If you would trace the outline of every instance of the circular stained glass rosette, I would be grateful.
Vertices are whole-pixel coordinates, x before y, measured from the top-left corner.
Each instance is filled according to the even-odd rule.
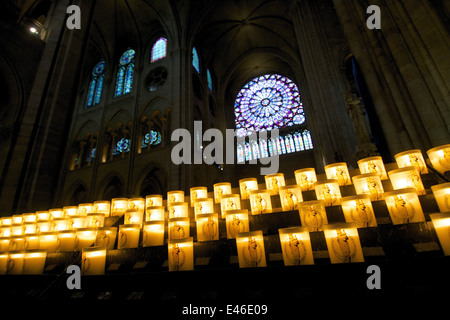
[[[301,124],[305,121],[304,114],[297,85],[289,78],[276,74],[268,74],[256,78],[245,84],[237,96],[235,103],[235,114],[236,128],[239,136],[247,135],[253,132],[268,130]]]
[[[104,61],[100,61],[94,68],[92,74],[94,76],[98,76],[103,74],[105,69],[105,63]]]
[[[128,50],[122,54],[122,55],[119,62],[120,62],[121,65],[125,65],[129,63],[134,59],[135,55],[135,50],[131,49]]]

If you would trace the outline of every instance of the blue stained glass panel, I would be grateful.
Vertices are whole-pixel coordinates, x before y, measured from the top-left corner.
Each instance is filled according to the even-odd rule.
[[[198,54],[196,48],[194,47],[192,51],[192,64],[198,73],[200,73],[200,63]]]
[[[131,92],[133,80],[134,72],[134,63],[130,63],[127,67],[125,75],[125,81],[123,91],[124,94]]]
[[[93,100],[96,84],[96,80],[95,78],[91,80],[89,85],[87,97],[86,102],[86,107],[91,107],[93,104]]]
[[[304,145],[302,135],[300,132],[296,132],[294,135],[294,140],[296,151],[303,151],[304,149]]]
[[[167,39],[160,37],[154,44],[151,51],[151,62],[152,62],[165,58],[167,54]]]
[[[131,142],[130,139],[122,138],[116,144],[113,149],[113,155],[117,155],[121,153],[125,153],[130,151],[130,146]]]
[[[207,81],[208,87],[211,91],[213,90],[212,79],[211,74],[208,68],[207,71]]]
[[[305,146],[305,149],[311,149],[313,148],[311,136],[309,131],[308,130],[304,130],[303,133],[302,133]]]
[[[121,66],[118,71],[117,75],[115,93],[115,97],[122,95],[124,83],[125,73],[125,68],[122,66]]]
[[[240,144],[238,144],[237,147],[237,162],[241,163],[245,161],[245,155],[243,146]]]
[[[128,49],[130,50],[125,51],[120,58],[121,59],[119,61],[120,65],[126,65],[133,61],[135,57],[135,51],[132,49]]]
[[[99,103],[101,99],[102,92],[104,80],[104,75],[100,75],[102,76],[99,76],[97,85],[96,86],[94,97],[94,101],[93,104],[95,105],[99,104]]]

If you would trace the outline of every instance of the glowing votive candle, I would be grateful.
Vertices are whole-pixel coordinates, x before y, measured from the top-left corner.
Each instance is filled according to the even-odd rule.
[[[219,240],[219,233],[218,214],[214,213],[207,214],[201,214],[197,215],[196,223],[197,231],[197,241],[199,242],[215,240]]]
[[[9,236],[5,237],[0,237],[0,252],[5,252],[9,250],[10,238]]]
[[[124,220],[124,224],[137,224],[142,225],[144,217],[144,211],[138,210],[130,210],[130,209],[125,212]]]
[[[388,179],[388,178],[384,164],[384,163],[381,156],[372,156],[374,157],[369,157],[362,159],[360,159],[357,163],[361,174],[375,173],[379,175],[380,179],[384,180]]]
[[[0,229],[0,236],[3,237],[9,237],[11,234],[11,227],[9,226],[2,226]]]
[[[190,219],[187,217],[179,217],[177,218],[173,218],[169,219],[168,224],[168,238],[169,240],[176,239],[185,238],[190,236]]]
[[[131,198],[129,199],[128,200],[128,210],[136,210],[144,212],[145,210],[145,198]]]
[[[356,194],[360,195],[361,194],[366,194],[370,195],[370,199],[373,201],[382,200],[383,198],[384,189],[381,180],[380,175],[376,173],[365,173],[367,174],[358,175],[351,177],[355,188]]]
[[[331,224],[324,227],[324,233],[329,254],[331,263],[334,264],[339,263],[343,263],[364,262],[364,258],[357,228],[354,224],[343,223],[341,224]]]
[[[105,217],[110,217],[111,203],[110,201],[100,200],[99,201],[95,201],[93,205],[93,213],[100,213],[104,214]]]
[[[341,204],[345,219],[345,221],[349,223],[354,222],[358,228],[365,227],[373,227],[377,226],[377,224],[372,205],[369,195],[362,194],[364,195],[359,195],[343,197],[341,201]]]
[[[256,231],[238,233],[236,237],[236,243],[238,255],[239,266],[240,268],[257,267],[266,267],[266,261],[264,245],[263,234],[264,233],[260,230]]]
[[[26,223],[35,223],[37,220],[36,214],[34,213],[27,213],[23,214],[23,222]]]
[[[335,179],[337,182],[339,186],[343,186],[350,185],[352,184],[348,168],[346,163],[344,162],[338,162],[340,163],[329,164],[324,167],[327,178],[328,179]]]
[[[266,189],[262,189],[260,190],[256,190],[251,192],[250,195],[250,201],[251,211],[252,215],[257,215],[265,213],[271,213],[272,211],[272,205],[269,191]]]
[[[285,185],[285,181],[284,174],[282,173],[276,173],[274,174],[265,175],[265,181],[266,187],[269,192],[271,195],[275,195],[279,194],[279,188]]]
[[[445,183],[431,186],[432,191],[440,212],[450,212],[450,182]]]
[[[109,250],[115,249],[114,248],[117,235],[117,227],[100,227],[98,228],[97,229],[97,235],[94,246],[97,246],[104,247]]]
[[[325,206],[331,206],[340,204],[341,195],[339,185],[336,179],[330,179],[326,180],[321,180],[316,183],[315,187],[316,199],[324,201]]]
[[[196,218],[199,214],[214,213],[214,199],[212,198],[197,198],[195,202],[194,209],[195,216]]]
[[[9,253],[7,252],[3,252],[1,253],[0,254],[0,274],[6,274],[7,270],[7,268],[9,257]]]
[[[88,227],[104,227],[105,215],[104,213],[91,213],[86,215],[85,226]]]
[[[207,198],[208,194],[207,187],[199,186],[201,187],[196,187],[190,188],[190,203],[191,207],[194,207],[195,205],[196,200],[200,198]]]
[[[67,217],[74,216],[78,215],[78,207],[76,206],[65,206],[64,208],[63,206],[64,216]]]
[[[27,234],[25,235],[24,236],[24,250],[29,250],[40,249],[40,239],[39,234]]]
[[[258,182],[256,178],[245,178],[247,179],[243,179],[239,180],[239,184],[240,190],[241,199],[245,200],[248,199],[251,191],[258,190]]]
[[[420,149],[416,149],[412,150],[408,150],[403,152],[398,153],[394,156],[397,164],[399,168],[407,167],[410,166],[414,166],[421,174],[425,174],[428,173],[428,170],[421,151]]]
[[[280,188],[279,193],[283,212],[284,211],[290,211],[298,209],[298,204],[303,201],[302,193],[299,185],[288,185]]]
[[[447,145],[443,145],[427,150],[427,154],[433,167],[439,172],[443,174],[448,171],[450,171],[450,144],[445,144]]]
[[[37,232],[37,227],[36,223],[24,223],[23,226],[23,234],[32,234]]]
[[[128,210],[128,198],[113,198],[111,201],[111,216],[120,216],[124,215],[126,210]]]
[[[226,194],[228,195],[223,195],[221,199],[221,214],[222,218],[225,218],[225,215],[227,211],[232,210],[236,210],[241,209],[240,196],[239,194]]]
[[[38,249],[34,250],[28,250],[24,252],[23,265],[23,269],[22,273],[25,274],[42,274],[44,270],[47,255],[47,251],[45,250]]]
[[[23,219],[22,215],[13,215],[12,218],[12,224],[14,225],[18,225],[23,223]]]
[[[301,190],[301,191],[305,191],[314,190],[315,183],[317,182],[317,178],[316,173],[314,168],[302,168],[304,169],[299,169],[294,171],[295,178],[296,180],[296,184],[300,186]]]
[[[320,231],[322,230],[322,226],[328,224],[325,206],[323,200],[312,200],[308,201],[299,203],[299,212],[301,223],[303,227],[307,227],[310,232]]]
[[[180,190],[173,190],[175,191],[171,191],[167,192],[167,206],[168,206],[173,203],[180,202],[184,202],[184,191]]]
[[[25,240],[25,236],[19,235],[21,236],[10,236],[9,239],[10,239],[8,251],[12,251],[25,250],[25,246],[26,244]]]
[[[159,246],[164,245],[165,226],[165,222],[163,221],[148,221],[144,223],[143,228],[143,247],[154,246]]]
[[[81,203],[83,204],[79,204],[78,207],[77,215],[80,215],[85,216],[89,213],[93,213],[93,204],[91,203]]]
[[[57,252],[67,252],[74,251],[76,248],[76,239],[77,231],[75,230],[65,230],[63,231],[59,231],[58,234],[59,241],[59,245],[57,249]]]
[[[163,196],[159,194],[151,194],[153,195],[148,195],[145,197],[146,201],[146,208],[148,207],[152,207],[163,206]]]
[[[227,234],[227,239],[235,239],[237,234],[243,232],[249,232],[249,224],[248,209],[242,209],[240,210],[233,210],[227,211],[227,214],[225,215]]]
[[[435,230],[442,248],[444,255],[449,256],[450,254],[450,211],[445,213],[436,213],[430,214],[430,217]]]
[[[193,270],[194,268],[193,237],[188,237],[183,239],[174,239],[168,241],[168,259],[169,271],[178,271]]]
[[[50,215],[50,219],[58,219],[65,218],[65,214],[63,209],[61,208],[54,208],[49,210]]]
[[[10,227],[11,233],[11,235],[16,236],[24,235],[23,234],[23,227],[20,223],[20,225],[13,225]]]
[[[4,226],[11,226],[12,222],[12,217],[2,217],[1,220],[1,225]]]
[[[221,183],[217,183],[213,185],[214,199],[214,200],[216,204],[220,204],[222,196],[227,194],[231,194],[231,184],[227,182],[223,182]]]
[[[23,270],[23,266],[24,258],[25,255],[24,252],[11,252],[8,257],[7,265],[7,269],[6,273],[9,274],[22,274]]]
[[[187,202],[174,202],[167,206],[168,210],[168,215],[169,219],[181,217],[189,217],[188,204]]]
[[[420,222],[425,221],[424,214],[415,189],[411,188],[406,188],[392,191],[384,193],[384,198],[393,224],[401,224],[415,222]]]
[[[163,206],[151,206],[146,208],[146,216],[145,221],[164,221],[165,219],[165,207]]]
[[[427,194],[423,184],[419,173],[415,167],[412,166],[402,167],[402,168],[389,171],[388,174],[394,190],[402,189],[407,188],[414,188],[418,195],[422,195]]]
[[[69,230],[70,219],[64,218],[59,218],[51,220],[52,225],[51,230],[52,231],[58,231]]]
[[[59,239],[58,232],[44,232],[39,234],[39,248],[42,249],[47,250],[47,252],[56,252],[59,246]]]
[[[71,230],[75,229],[84,228],[86,227],[86,222],[87,216],[70,216],[69,218],[69,222],[68,229]]]
[[[106,255],[106,248],[100,247],[94,247],[90,248],[82,248],[82,275],[102,275],[105,273]]]
[[[37,219],[38,223],[40,221],[48,221],[50,218],[50,213],[47,211],[37,211],[36,214]]]
[[[286,228],[279,229],[279,233],[280,241],[284,263],[285,266],[302,265],[307,265],[314,264],[313,254],[309,232],[308,228],[302,227],[292,227]]]
[[[37,233],[47,232],[51,232],[52,231],[53,223],[50,221],[40,221],[36,223],[37,227]]]
[[[80,228],[76,229],[76,244],[77,242],[76,250],[81,250],[88,247],[93,246],[97,237],[97,228]]]
[[[119,226],[118,243],[118,249],[135,248],[139,247],[139,240],[140,236],[141,226],[140,224],[125,224]]]

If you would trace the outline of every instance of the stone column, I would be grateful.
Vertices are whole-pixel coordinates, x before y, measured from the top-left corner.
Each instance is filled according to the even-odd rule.
[[[331,55],[331,51],[324,25],[326,17],[321,18],[318,1],[298,0],[292,4],[290,10],[302,62],[306,84],[301,84],[305,91],[302,95],[308,126],[311,128],[318,170],[322,171],[324,165],[339,161],[345,161],[351,166],[355,166],[356,162],[353,156],[355,149],[353,145],[356,137],[351,131],[352,125],[346,111],[346,107],[342,96],[345,86],[339,74],[338,66],[332,62],[336,60]]]

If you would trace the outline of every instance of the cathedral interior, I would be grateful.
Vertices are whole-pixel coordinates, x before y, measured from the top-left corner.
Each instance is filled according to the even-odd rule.
[[[225,314],[227,304],[259,306],[242,310],[262,319],[301,313],[302,301],[362,301],[439,296],[443,289],[448,290],[450,259],[450,72],[449,1],[441,0],[178,0],[6,0],[1,2],[0,73],[0,298],[4,301],[106,305],[112,303],[145,303],[148,307],[169,309],[174,318],[182,318],[182,308],[191,304],[216,306]],[[69,265],[80,266],[82,288],[69,288]],[[278,167],[271,174],[262,174],[268,159],[276,159]],[[189,141],[173,138],[179,128],[190,134]],[[226,136],[232,143],[232,152],[224,146]],[[175,152],[180,145],[187,146],[181,153]],[[174,161],[180,157],[193,161]],[[260,306],[269,307],[265,315]]]

